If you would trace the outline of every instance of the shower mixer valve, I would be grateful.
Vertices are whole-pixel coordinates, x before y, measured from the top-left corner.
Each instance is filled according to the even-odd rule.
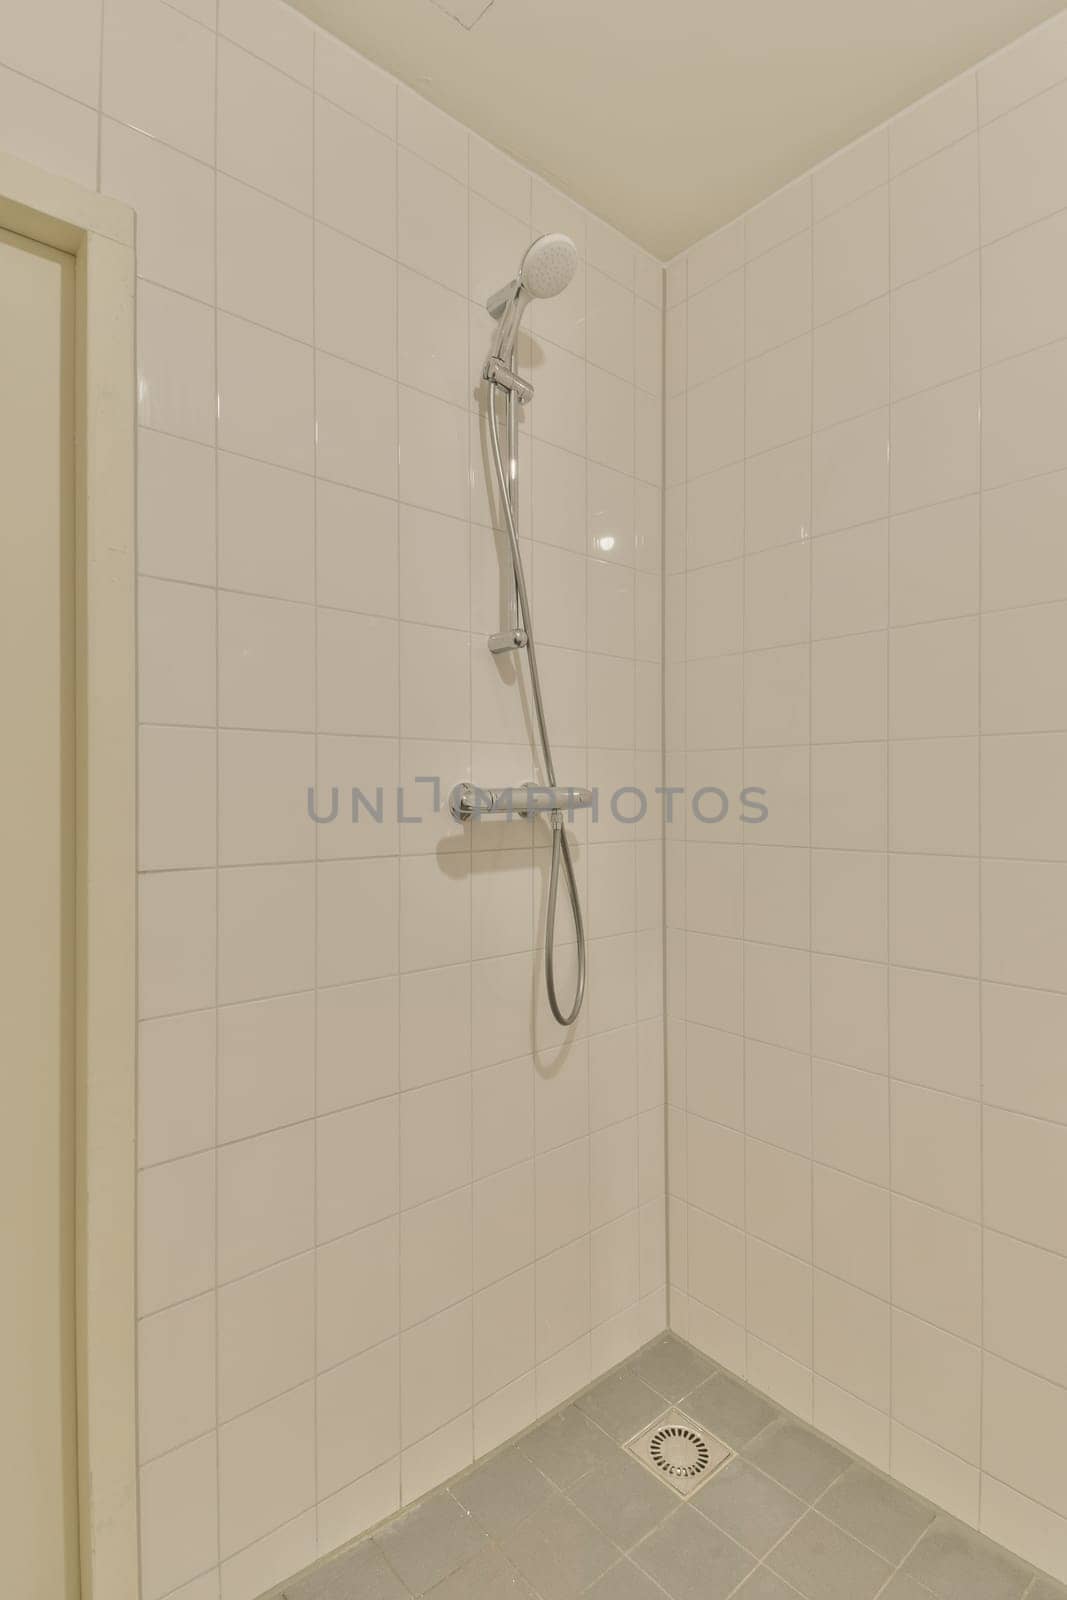
[[[456,821],[464,821],[488,815],[505,815],[509,817],[528,817],[551,814],[555,817],[593,807],[593,796],[591,790],[574,787],[542,785],[532,782],[520,786],[497,789],[484,789],[465,781],[454,788],[449,798],[449,810]]]

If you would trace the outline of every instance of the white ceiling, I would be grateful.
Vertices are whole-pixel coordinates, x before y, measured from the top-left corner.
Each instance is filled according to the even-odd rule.
[[[666,260],[816,162],[1061,8],[1064,0],[293,0],[298,8]]]

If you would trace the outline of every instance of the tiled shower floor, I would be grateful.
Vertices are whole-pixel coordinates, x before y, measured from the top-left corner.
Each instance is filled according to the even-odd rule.
[[[848,1600],[1065,1600],[1067,1591],[1008,1553],[873,1472],[672,1336],[665,1334],[561,1411],[354,1546],[283,1587],[284,1600],[576,1600]],[[738,1453],[686,1503],[624,1452],[623,1444],[674,1405],[694,1418]]]

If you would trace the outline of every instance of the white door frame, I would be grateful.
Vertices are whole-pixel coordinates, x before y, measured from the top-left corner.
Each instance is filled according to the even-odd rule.
[[[75,1124],[77,1417],[82,1600],[138,1600],[136,1435],[136,1139],[135,1050],[136,1024],[135,443],[135,287],[134,214],[128,207],[0,153],[0,227],[72,254],[76,262],[75,453],[75,881]]]

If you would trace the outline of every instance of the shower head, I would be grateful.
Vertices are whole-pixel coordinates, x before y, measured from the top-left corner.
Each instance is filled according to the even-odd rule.
[[[490,363],[501,363],[506,367],[513,367],[516,342],[523,312],[532,299],[552,298],[563,292],[573,279],[578,263],[578,253],[574,242],[565,234],[554,233],[541,236],[530,245],[523,256],[517,278],[489,298],[486,307],[499,324],[490,353]]]
[[[541,236],[530,245],[522,260],[518,282],[535,298],[551,298],[561,293],[570,283],[577,269],[578,253],[574,242],[564,233],[552,233]]]

